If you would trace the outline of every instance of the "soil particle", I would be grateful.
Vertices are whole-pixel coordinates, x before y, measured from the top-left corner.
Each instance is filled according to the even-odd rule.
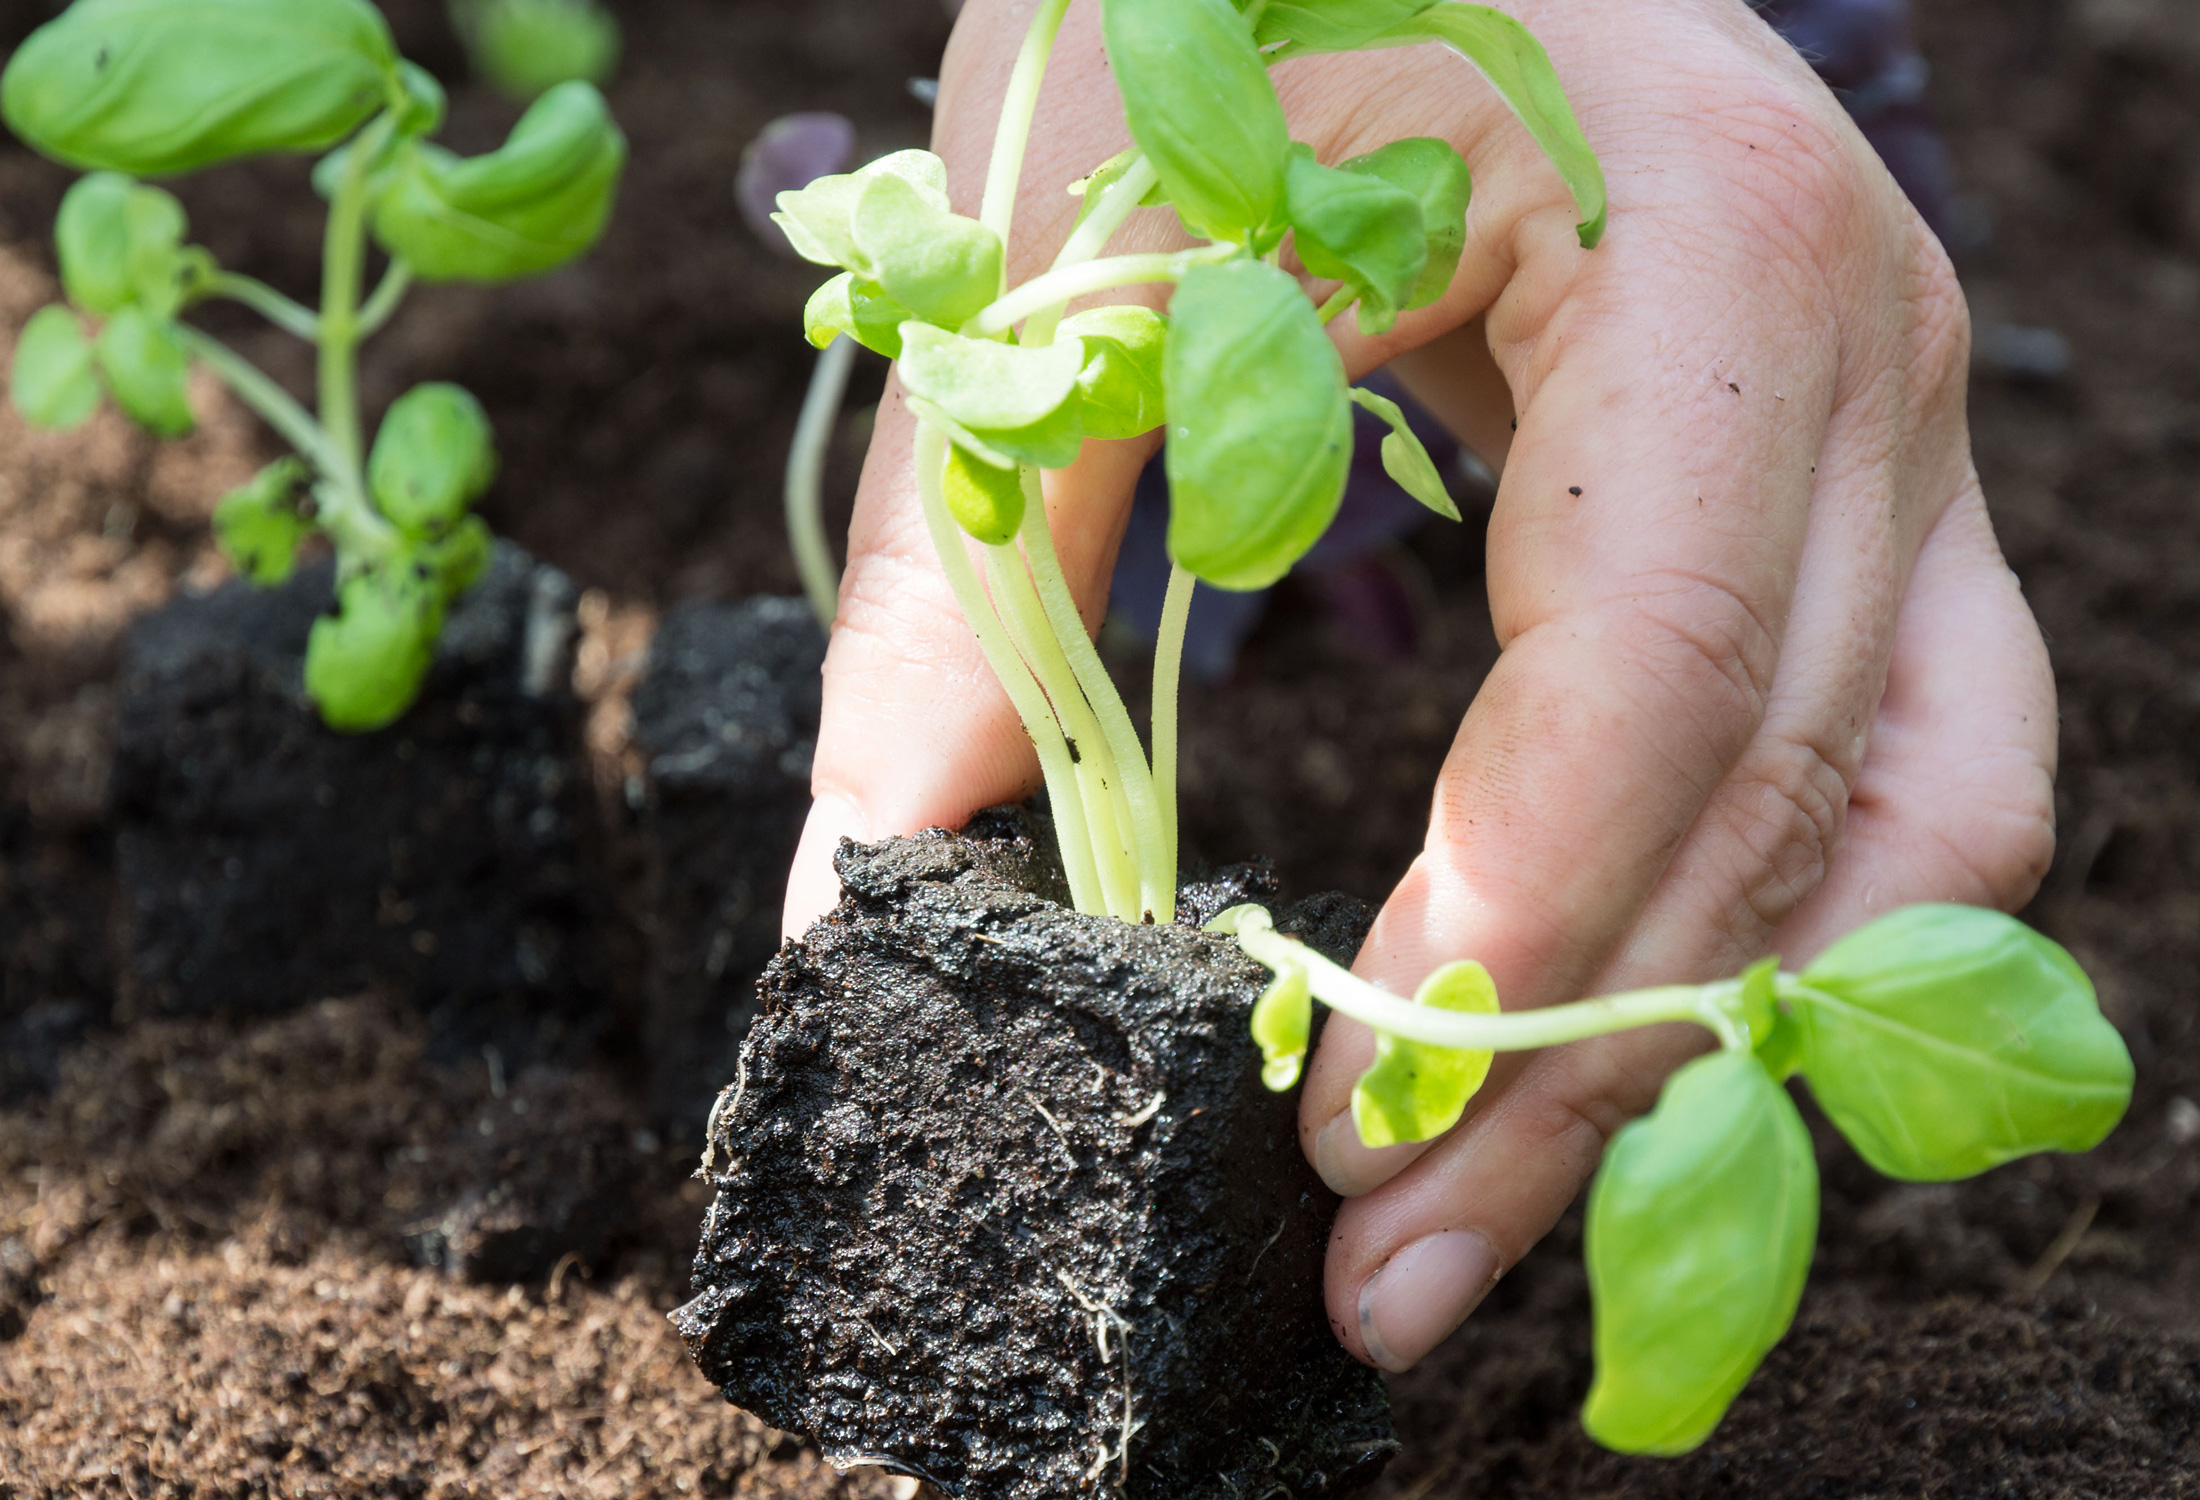
[[[1338,1349],[1323,1316],[1320,1273],[1334,1203],[1298,1150],[1294,1100],[1265,1091],[1245,1021],[1267,977],[1229,943],[1186,925],[1142,927],[1080,916],[1054,903],[1043,831],[1005,811],[979,818],[966,836],[939,832],[840,851],[843,902],[766,971],[764,1008],[715,1116],[705,1165],[718,1192],[695,1268],[698,1295],[675,1319],[702,1368],[735,1401],[843,1456],[870,1454],[971,1500],[1030,1500],[1084,1493],[1217,1500],[1281,1488],[1301,1497],[1340,1496],[1370,1481],[1395,1450],[1379,1378]],[[1369,911],[1322,904],[1309,938],[1348,955]]]
[[[454,608],[419,703],[388,730],[343,736],[322,726],[302,692],[300,669],[307,630],[330,596],[326,564],[268,592],[235,582],[205,597],[185,598],[135,627],[124,675],[114,778],[126,944],[126,1002],[146,1014],[278,1012],[324,996],[378,987],[410,997],[467,1047],[517,1026],[522,1052],[602,1005],[606,979],[592,933],[602,904],[584,862],[592,824],[578,708],[566,687],[572,599],[563,576],[501,543],[488,575]]]

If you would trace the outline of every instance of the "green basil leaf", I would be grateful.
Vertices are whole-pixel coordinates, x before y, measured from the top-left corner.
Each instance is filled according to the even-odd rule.
[[[137,423],[160,436],[176,438],[190,433],[196,424],[187,399],[189,356],[172,323],[133,304],[120,310],[106,322],[95,347],[99,368],[118,406]]]
[[[1600,164],[1584,138],[1545,49],[1519,21],[1491,7],[1450,0],[1421,11],[1383,35],[1374,45],[1388,46],[1430,41],[1440,42],[1470,62],[1498,92],[1553,163],[1572,194],[1580,218],[1576,231],[1583,248],[1593,248],[1602,237],[1606,219],[1606,187]]]
[[[216,542],[240,575],[256,586],[271,587],[285,581],[294,570],[299,547],[313,527],[299,512],[298,493],[311,474],[307,466],[295,457],[284,457],[265,467],[253,478],[224,496],[215,509],[212,524]]]
[[[847,335],[866,347],[893,360],[902,354],[901,325],[916,315],[891,299],[877,284],[845,272],[822,285],[804,308],[805,333],[814,348],[824,349],[838,336]]]
[[[1079,377],[1084,435],[1102,440],[1129,438],[1152,430],[1165,422],[1163,372],[1168,326],[1165,318],[1143,306],[1123,305],[1093,309],[1063,320],[1057,336],[1081,338],[1086,348],[1085,363]]]
[[[1282,1092],[1294,1086],[1300,1078],[1311,1032],[1312,1002],[1308,976],[1302,967],[1294,965],[1277,972],[1254,1005],[1250,1030],[1263,1055],[1262,1084],[1272,1091]]]
[[[1688,1063],[1668,1080],[1655,1109],[1614,1136],[1589,1195],[1585,1250],[1594,1316],[1595,1377],[1582,1412],[1582,1424],[1596,1441],[1623,1452],[1662,1455],[1685,1453],[1708,1437],[1739,1390],[1791,1324],[1811,1262],[1818,1218],[1818,1177],[1808,1132],[1788,1094],[1749,1055],[1724,1051]]]
[[[1290,142],[1283,111],[1247,24],[1227,0],[1103,0],[1103,24],[1106,49],[1133,139],[1152,161],[1160,183],[1186,225],[1197,234],[1217,241],[1250,241],[1265,249],[1282,204],[1284,168]]]
[[[1490,1053],[1437,1047],[1377,1031],[1377,1059],[1357,1082],[1352,1098],[1352,1111],[1359,1138],[1370,1148],[1435,1139],[1458,1123],[1466,1104],[1486,1080],[1494,1055]],[[1480,963],[1459,960],[1439,968],[1425,980],[1415,994],[1415,1004],[1464,1013],[1497,1014],[1500,1008],[1494,982]]]
[[[1289,48],[1296,52],[1330,52],[1360,50],[1437,2],[1434,0],[1272,0],[1261,13],[1256,28],[1256,39],[1261,48]]]
[[[94,350],[75,311],[57,303],[39,310],[26,322],[14,352],[10,394],[15,409],[30,426],[51,430],[75,428],[88,419],[97,409],[102,391],[93,370]]]
[[[927,321],[956,329],[1000,295],[1004,253],[998,236],[978,221],[953,214],[937,206],[923,191],[897,175],[882,173],[870,178],[857,198],[849,226],[862,269],[894,300]]]
[[[962,447],[951,447],[943,479],[945,503],[950,515],[965,532],[986,545],[1003,545],[1015,536],[1023,518],[1026,501],[1019,467],[1001,468],[969,454]]]
[[[0,81],[0,113],[18,136],[45,154],[75,166],[148,175],[170,174],[259,153],[320,151],[337,143],[391,99],[398,59],[387,25],[368,0],[81,0],[36,32],[13,54]]]
[[[2062,947],[2001,913],[1963,906],[1922,904],[1894,911],[1835,943],[1804,971],[1787,996],[1803,1032],[1803,1073],[1828,1116],[1873,1167],[1889,1176],[1916,1181],[1958,1180],[2031,1152],[2090,1150],[2118,1123],[2129,1103],[2134,1067],[2119,1034],[2100,1012],[2090,981]]]
[[[628,148],[597,89],[582,81],[552,88],[525,112],[502,148],[482,156],[462,159],[439,147],[415,141],[402,145],[391,179],[374,209],[374,233],[386,251],[405,260],[422,280],[497,282],[544,272],[574,259],[595,243],[607,222]]]
[[[1358,322],[1363,334],[1387,332],[1417,285],[1428,255],[1420,206],[1410,194],[1377,176],[1320,166],[1309,147],[1294,144],[1286,177],[1286,210],[1299,260],[1312,275],[1345,283],[1359,294]]]
[[[485,0],[471,6],[460,32],[476,67],[497,89],[522,102],[529,102],[557,84],[577,79],[601,86],[616,69],[622,48],[621,30],[610,13],[590,0]]]
[[[958,427],[974,438],[973,452],[988,463],[998,457],[1046,468],[1063,468],[1076,459],[1083,437],[1078,408],[1078,378],[1085,358],[1081,340],[1067,337],[1043,348],[1029,348],[950,334],[928,324],[912,321],[902,327],[903,351],[897,367],[901,383],[913,401],[924,401],[951,419],[950,436]]]
[[[1168,548],[1172,558],[1202,579],[1223,588],[1246,590],[1272,585],[1317,541],[1338,511],[1352,455],[1352,420],[1343,364],[1295,279],[1256,260],[1237,260],[1189,270],[1173,297],[1164,369],[1169,417],[1165,464],[1171,490]]]
[[[101,315],[112,313],[134,299],[135,288],[131,275],[132,248],[128,206],[139,185],[120,173],[98,172],[79,179],[64,195],[56,221],[55,236],[60,272],[69,300],[83,311]]]
[[[1423,269],[1402,308],[1409,311],[1433,304],[1448,290],[1465,245],[1465,215],[1471,194],[1471,175],[1464,159],[1448,143],[1431,138],[1408,138],[1391,143],[1377,151],[1339,163],[1339,171],[1376,177],[1408,193],[1420,207],[1425,255]]]
[[[433,660],[433,647],[444,623],[444,598],[431,568],[403,557],[353,576],[340,585],[336,610],[316,620],[309,633],[304,670],[305,687],[328,727],[343,732],[366,732],[390,725],[411,705]]]
[[[949,211],[946,168],[941,159],[929,152],[912,150],[888,154],[850,174],[835,174],[817,179],[802,189],[782,192],[777,196],[778,211],[772,217],[799,254],[817,264],[843,267],[869,277],[871,270],[856,246],[851,224],[857,203],[871,182],[884,175],[896,176],[914,188],[923,199],[943,214]]]
[[[445,601],[454,599],[473,586],[485,572],[492,558],[494,540],[487,524],[477,515],[467,515],[440,537],[414,541],[407,551],[417,565],[428,568],[438,589]]]
[[[498,465],[490,422],[477,399],[455,384],[432,382],[413,387],[391,405],[376,436],[367,467],[368,485],[383,516],[407,533],[435,535],[454,525],[492,482]]]
[[[1381,443],[1380,454],[1386,473],[1413,498],[1444,518],[1458,522],[1461,516],[1424,445],[1412,431],[1398,405],[1374,392],[1355,387],[1350,394],[1353,401],[1388,423],[1392,430]]]
[[[392,107],[396,110],[395,125],[398,135],[408,137],[427,136],[440,129],[447,115],[447,95],[441,83],[423,68],[409,60],[400,59],[397,72],[398,100]]]

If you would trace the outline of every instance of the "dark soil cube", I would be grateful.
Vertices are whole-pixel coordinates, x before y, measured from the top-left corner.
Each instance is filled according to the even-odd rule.
[[[205,597],[182,599],[134,627],[123,674],[113,788],[118,825],[125,1003],[139,1013],[273,1013],[326,997],[379,989],[411,999],[459,1042],[494,1034],[509,1051],[516,1033],[553,1043],[599,1021],[604,991],[597,933],[601,881],[590,873],[591,810],[577,705],[568,687],[573,591],[565,576],[500,543],[486,577],[453,608],[420,701],[395,725],[370,735],[342,735],[324,727],[301,688],[306,633],[331,596],[325,563],[268,592],[235,582]]]
[[[734,1403],[814,1440],[834,1463],[884,1463],[969,1500],[1038,1500],[1122,1490],[1137,1500],[1239,1500],[1285,1492],[1304,1500],[1344,1494],[1373,1478],[1395,1447],[1381,1380],[1339,1349],[1325,1320],[1320,1283],[1335,1201],[1304,1162],[1295,1134],[1295,1097],[1266,1092],[1246,1023],[1266,974],[1227,941],[1189,925],[1135,927],[1066,910],[1051,851],[1028,822],[995,812],[961,835],[938,832],[840,852],[843,902],[772,964],[736,1081],[715,1109],[704,1164],[717,1191],[695,1267],[696,1297],[673,1316],[698,1364]],[[1293,907],[1281,920],[1340,958],[1357,945],[1370,912],[1339,896]],[[1234,893],[1192,902],[1204,917]]]
[[[761,596],[738,604],[691,602],[667,611],[652,642],[644,676],[634,694],[635,741],[646,760],[646,795],[640,820],[645,844],[649,963],[645,1044],[652,1076],[651,1106],[683,1146],[696,1145],[713,1096],[733,1073],[734,1059],[755,1009],[755,980],[777,949],[785,879],[809,804],[809,781],[819,714],[824,636],[804,600]]]

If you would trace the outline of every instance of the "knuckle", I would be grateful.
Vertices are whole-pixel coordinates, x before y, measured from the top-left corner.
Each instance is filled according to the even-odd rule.
[[[1913,386],[1925,395],[1960,396],[1967,385],[1971,350],[1971,320],[1967,302],[1947,252],[1911,212],[1910,235],[1914,248],[1906,276],[1907,284],[1902,301],[1908,312],[1908,367]]]
[[[1832,118],[1816,101],[1800,93],[1757,93],[1706,112],[1698,124],[1726,147],[1718,155],[1736,165],[1722,177],[1726,199],[1750,231],[1788,256],[1827,269],[1839,248],[1853,242],[1874,196],[1845,121]]]
[[[1766,712],[1778,659],[1780,634],[1776,625],[1741,589],[1710,574],[1666,568],[1641,580],[1641,590],[1628,600],[1629,636],[1639,644],[1641,665],[1649,681],[1669,698],[1706,716],[1706,730],[1717,740],[1754,732]]]
[[[1724,835],[1730,840],[1740,901],[1731,918],[1732,939],[1745,951],[1758,951],[1823,880],[1841,842],[1856,768],[1852,756],[1838,756],[1806,737],[1766,737],[1745,757],[1733,793],[1715,803]]]

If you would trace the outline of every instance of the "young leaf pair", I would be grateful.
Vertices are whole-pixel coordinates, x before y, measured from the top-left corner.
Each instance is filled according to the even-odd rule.
[[[11,385],[15,406],[37,426],[71,427],[92,415],[104,390],[130,418],[162,437],[190,431],[189,371],[202,364],[296,450],[220,502],[215,533],[242,575],[265,585],[287,578],[308,535],[325,534],[338,554],[337,607],[310,632],[304,683],[331,727],[364,731],[392,722],[415,698],[449,604],[486,565],[491,538],[469,508],[488,487],[496,465],[487,419],[471,396],[450,385],[421,385],[394,403],[366,452],[356,391],[356,346],[387,320],[413,280],[499,282],[550,270],[585,251],[605,226],[626,146],[594,87],[570,82],[543,93],[497,151],[464,159],[426,140],[442,123],[445,99],[433,77],[398,56],[381,14],[365,0],[82,0],[27,39],[0,77],[0,112],[17,135],[49,157],[92,170],[65,195],[55,232],[67,302],[36,313],[18,346]],[[310,309],[187,244],[185,211],[167,191],[135,181],[259,155],[330,149],[313,178],[330,205],[320,308]],[[239,301],[318,348],[318,413],[311,413],[234,352],[181,320],[194,304],[216,297]],[[368,236],[390,257],[380,287],[361,299]]]
[[[1621,1451],[1673,1455],[1699,1446],[1793,1319],[1813,1253],[1818,1207],[1817,1166],[1809,1134],[1782,1081],[1799,1072],[1834,1125],[1877,1171],[1908,1181],[1960,1180],[2030,1153],[2089,1150],[2114,1127],[2130,1103],[2132,1062],[2083,973],[2062,948],[1998,912],[1928,904],[1899,910],[1850,934],[1793,976],[1768,959],[1732,981],[1639,992],[1506,1016],[1480,966],[1457,962],[1436,972],[1410,1003],[1383,994],[1273,931],[1258,909],[1238,908],[1215,923],[1276,973],[1251,1018],[1271,1088],[1296,1081],[1315,995],[1376,1028],[1379,1058],[1356,1086],[1351,1108],[1367,1145],[1431,1139],[1454,1126],[1487,1073],[1493,1051],[1539,1046],[1663,1022],[1689,1019],[1713,1029],[1725,1045],[1673,1074],[1653,1111],[1614,1136],[1590,1192],[1585,1243],[1595,1321],[1596,1375],[1581,1416],[1592,1437]]]

